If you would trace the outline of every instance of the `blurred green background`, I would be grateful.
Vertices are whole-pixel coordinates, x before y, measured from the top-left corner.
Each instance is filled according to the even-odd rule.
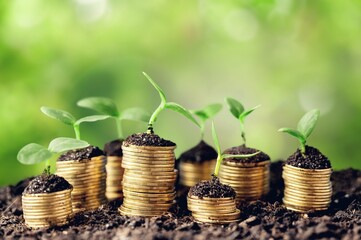
[[[298,146],[297,140],[276,131],[281,127],[294,127],[304,112],[316,107],[321,109],[322,115],[308,143],[318,148],[329,157],[335,170],[350,167],[361,168],[359,140],[361,131],[361,1],[319,0],[312,1],[292,0],[269,0],[209,1],[205,0],[177,1],[155,0],[147,1],[85,0],[14,0],[0,2],[0,169],[0,185],[13,184],[26,177],[38,174],[42,171],[43,164],[36,166],[23,166],[16,161],[17,151],[27,143],[32,142],[47,145],[51,139],[61,136],[74,136],[71,128],[46,117],[38,109],[43,105],[64,109],[78,117],[85,116],[94,112],[76,107],[76,101],[87,96],[103,96],[113,98],[121,108],[138,106],[153,111],[159,103],[159,96],[142,74],[144,70],[164,89],[170,101],[175,101],[191,109],[198,109],[210,103],[224,103],[224,97],[229,96],[243,101],[247,108],[262,104],[246,121],[246,130],[249,146],[256,147],[268,153],[274,160],[287,158]],[[177,155],[199,142],[199,132],[195,125],[176,113],[166,111],[161,114],[154,128],[158,134],[177,143]],[[214,119],[223,149],[240,144],[241,140],[238,123],[224,106],[222,112]],[[111,119],[93,124],[84,124],[81,128],[83,138],[93,144],[103,147],[104,143],[117,137],[115,125]],[[144,123],[124,122],[126,135],[147,130]],[[209,122],[205,140],[211,142]]]

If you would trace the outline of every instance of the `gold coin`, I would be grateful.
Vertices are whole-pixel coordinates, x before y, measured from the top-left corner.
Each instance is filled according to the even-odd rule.
[[[332,195],[332,190],[331,190],[327,192],[322,192],[306,191],[302,191],[295,189],[288,188],[286,189],[285,187],[284,194],[287,195],[302,196],[312,198],[322,197],[326,197],[330,198]]]
[[[123,188],[131,189],[146,190],[170,190],[174,189],[174,184],[169,185],[157,186],[142,185],[134,184],[126,182],[123,181]]]
[[[195,218],[194,216],[194,218],[196,222],[205,223],[220,224],[226,224],[235,222],[239,221],[239,219],[231,220],[213,220],[206,218]]]
[[[155,164],[150,164],[146,163],[144,164],[140,163],[132,162],[123,161],[122,163],[122,167],[127,168],[133,167],[146,168],[173,168],[174,170],[174,163],[170,163],[168,164],[166,163],[157,165]]]
[[[119,209],[119,213],[120,211],[121,215],[130,216],[137,216],[148,217],[159,216],[166,212],[162,211],[142,211],[130,210],[121,206]]]
[[[330,205],[327,203],[323,203],[319,204],[306,202],[290,200],[286,199],[283,199],[284,204],[287,205],[291,205],[301,207],[315,208],[313,207],[320,208],[328,206],[327,207]]]

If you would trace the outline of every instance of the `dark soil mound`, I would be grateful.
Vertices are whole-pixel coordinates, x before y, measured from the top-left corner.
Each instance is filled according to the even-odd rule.
[[[50,239],[54,240],[67,239],[172,239],[255,239],[361,239],[361,171],[349,169],[333,172],[331,179],[333,188],[332,203],[327,211],[305,214],[298,214],[283,207],[282,202],[283,191],[282,170],[283,161],[270,164],[271,175],[270,194],[261,200],[250,203],[245,202],[238,204],[241,211],[241,221],[225,225],[213,225],[196,223],[185,208],[179,206],[185,206],[185,199],[177,199],[178,203],[170,212],[158,217],[146,218],[121,216],[118,211],[120,201],[113,201],[96,209],[78,213],[70,221],[69,225],[36,230],[29,229],[24,223],[21,204],[21,194],[29,182],[28,178],[17,185],[0,188],[0,239]]]
[[[140,146],[158,146],[162,147],[171,146],[175,146],[176,144],[171,141],[167,140],[164,139],[155,134],[151,133],[139,133],[128,136],[124,141],[123,144],[125,146],[133,145]]]
[[[123,141],[124,140],[119,139],[115,139],[117,140],[114,140],[105,144],[104,147],[104,154],[107,156],[119,156],[119,157],[123,156],[122,150],[121,148]]]
[[[255,155],[255,156],[244,158],[228,158],[224,159],[224,162],[229,162],[248,163],[256,163],[265,161],[270,160],[270,157],[268,155],[261,151],[261,152]],[[257,152],[260,150],[256,149],[247,147],[245,145],[242,145],[230,148],[229,148],[224,151],[225,154],[252,154]]]
[[[197,184],[191,188],[190,189],[189,191],[190,195],[195,196],[202,198],[202,197],[219,198],[235,197],[236,193],[234,189],[228,185],[223,184],[220,182],[218,177],[212,177],[212,179],[208,181],[202,181]]]
[[[34,178],[24,190],[24,194],[30,194],[47,193],[51,193],[60,191],[73,188],[72,187],[72,185],[62,177],[52,174],[47,174],[45,173]]]
[[[179,161],[201,163],[208,160],[212,160],[217,158],[217,153],[214,148],[209,145],[202,140],[201,142],[194,147],[181,154],[180,158],[179,156]]]
[[[331,168],[331,164],[327,157],[322,154],[317,148],[309,147],[311,146],[306,146],[306,150],[304,154],[303,155],[299,149],[292,155],[287,159],[286,164],[288,164],[292,166],[307,169],[324,169]]]
[[[79,149],[71,150],[61,155],[58,159],[58,161],[68,161],[75,160],[90,159],[93,157],[104,155],[103,151],[98,148],[99,147],[91,146],[87,146],[89,147]]]

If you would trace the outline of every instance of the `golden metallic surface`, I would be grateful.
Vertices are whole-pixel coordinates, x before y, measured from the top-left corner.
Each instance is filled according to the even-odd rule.
[[[216,161],[214,158],[213,160],[205,161],[201,163],[197,163],[187,162],[182,161],[179,163],[180,177],[180,183],[184,186],[191,187],[203,180],[210,180],[215,167]]]

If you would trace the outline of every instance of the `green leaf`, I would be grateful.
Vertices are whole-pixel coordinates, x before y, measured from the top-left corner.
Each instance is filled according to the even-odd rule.
[[[30,143],[22,148],[18,153],[17,158],[20,163],[28,165],[39,163],[47,160],[52,157],[52,153],[49,150],[42,146],[38,144],[34,143]]]
[[[108,115],[114,117],[119,117],[119,112],[116,103],[112,100],[108,98],[100,97],[90,97],[78,101],[77,104],[78,106],[91,109],[96,111],[102,114]]]
[[[240,115],[244,112],[244,108],[242,104],[238,101],[236,99],[230,98],[226,98],[226,101],[229,107],[229,109],[233,116],[239,119]]]
[[[124,110],[123,110],[120,115],[119,118],[121,120],[125,119],[126,120],[132,120],[137,121],[148,122],[151,116],[149,112],[141,108],[129,108]]]
[[[41,106],[41,111],[46,115],[52,118],[60,121],[68,125],[72,125],[74,124],[76,120],[74,116],[67,112],[59,109],[51,108],[43,106],[42,108]]]
[[[223,154],[222,157],[223,159],[228,158],[245,158],[252,157],[260,153],[260,151],[257,151],[257,152],[250,154]]]
[[[295,130],[288,128],[282,128],[277,131],[281,132],[285,132],[291,135],[292,136],[296,137],[300,142],[304,144],[306,142],[306,138],[302,133],[297,130]]]
[[[94,122],[102,120],[104,120],[110,117],[109,115],[91,115],[93,116],[88,116],[80,119],[75,122],[74,125],[79,125],[84,122]]]
[[[308,138],[314,129],[320,114],[320,110],[316,109],[313,109],[305,114],[298,123],[297,130],[303,134],[306,139]]]
[[[194,111],[191,111],[196,115],[203,121],[205,121],[211,118],[217,114],[222,108],[222,105],[220,104],[212,104],[207,106],[203,109]]]
[[[144,75],[154,87],[158,92],[160,96],[161,100],[161,101],[164,105],[166,102],[166,97],[163,90],[154,82],[156,81],[153,81],[144,71],[143,73]]]
[[[218,155],[219,156],[221,156],[221,149],[218,138],[215,127],[214,122],[212,122],[212,135],[213,141],[215,145]]]
[[[197,121],[192,115],[189,111],[180,105],[176,103],[172,102],[169,102],[165,104],[165,108],[172,110],[179,113],[183,115],[194,123],[198,126],[200,127],[200,125]]]
[[[259,105],[249,110],[245,111],[240,114],[239,119],[241,122],[244,122],[244,119],[251,113],[259,107],[261,106]]]
[[[90,144],[85,141],[75,139],[71,138],[60,137],[55,139],[50,142],[48,149],[50,152],[59,153],[75,149],[82,148],[89,146],[89,145]]]

